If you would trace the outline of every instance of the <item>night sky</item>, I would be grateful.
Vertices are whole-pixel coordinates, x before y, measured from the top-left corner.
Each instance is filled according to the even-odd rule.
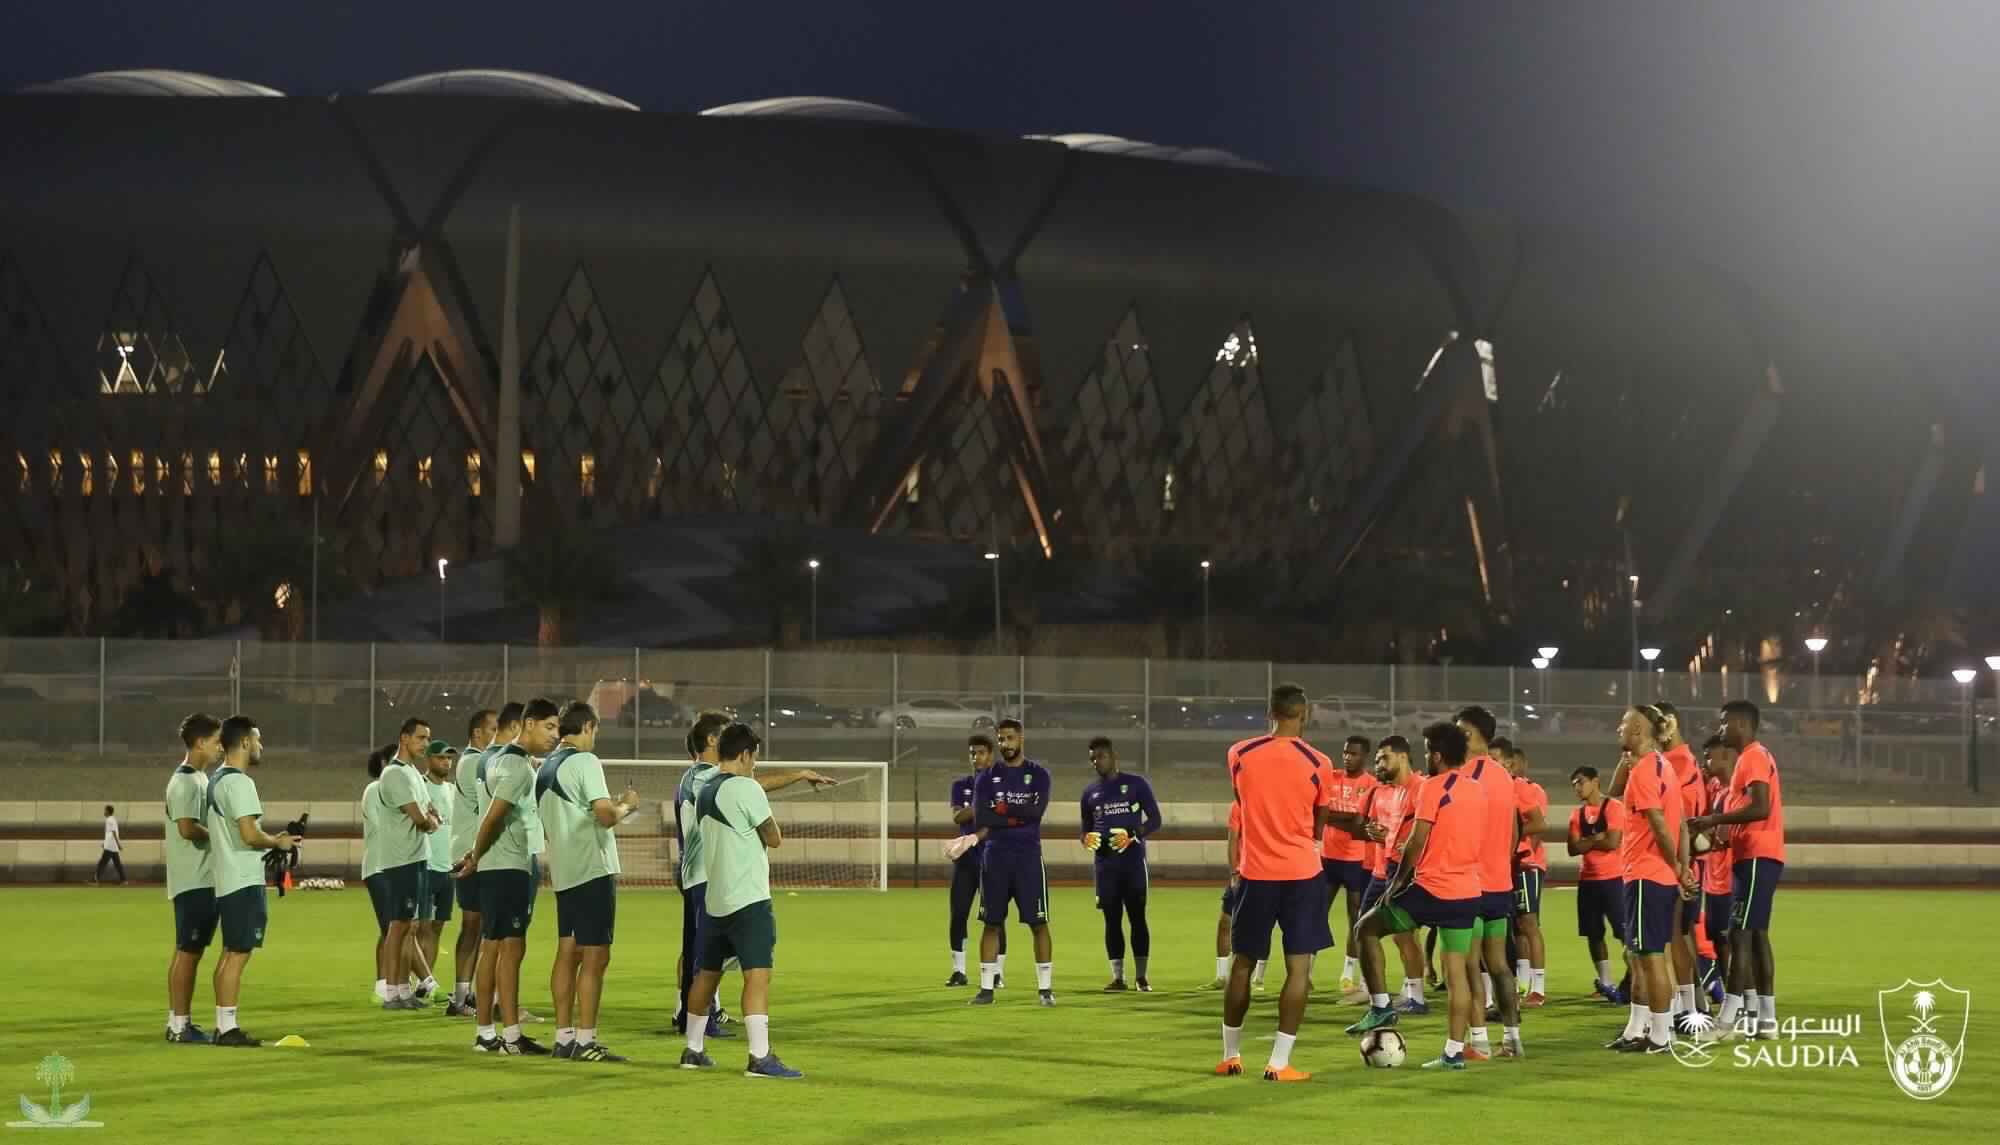
[[[296,95],[355,91],[407,75],[462,66],[541,71],[611,92],[648,109],[686,111],[738,100],[809,93],[888,103],[935,125],[1004,133],[1098,131],[1169,143],[1224,147],[1288,172],[1428,194],[1457,207],[1675,246],[1780,295],[1858,298],[1893,320],[1943,374],[1985,372],[1996,347],[1989,316],[2000,260],[2000,6],[1965,0],[1773,0],[1311,3],[1015,0],[998,4],[743,2],[704,4],[604,0],[360,3],[340,5],[214,0],[192,4],[71,0],[13,5],[0,51],[0,89],[101,69],[167,66],[257,81]]]

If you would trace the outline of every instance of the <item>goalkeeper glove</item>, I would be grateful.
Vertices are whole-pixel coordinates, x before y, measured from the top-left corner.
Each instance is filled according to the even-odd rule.
[[[1086,832],[1083,838],[1083,844],[1087,850],[1094,852],[1098,851],[1102,844],[1102,836],[1096,831]]]
[[[957,837],[945,845],[944,853],[947,858],[954,861],[960,858],[978,842],[977,836],[973,834],[966,834]]]
[[[1111,836],[1111,845],[1114,851],[1121,853],[1125,851],[1135,842],[1136,838],[1133,834],[1123,828],[1113,829]]]

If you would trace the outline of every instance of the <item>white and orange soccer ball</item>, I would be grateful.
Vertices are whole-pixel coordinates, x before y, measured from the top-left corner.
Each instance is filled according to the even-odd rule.
[[[1369,1031],[1362,1036],[1359,1043],[1360,1056],[1367,1066],[1374,1068],[1394,1068],[1403,1064],[1407,1055],[1407,1045],[1402,1035],[1394,1029],[1384,1028]]]

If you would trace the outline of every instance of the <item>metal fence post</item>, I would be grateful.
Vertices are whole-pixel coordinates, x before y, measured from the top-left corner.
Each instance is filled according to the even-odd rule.
[[[634,716],[633,731],[633,758],[645,758],[641,749],[641,729],[643,725],[643,700],[644,688],[641,678],[641,651],[636,645],[633,650],[633,686],[631,702]]]
[[[371,641],[369,645],[368,708],[368,743],[373,746],[376,742],[377,673],[376,644]]]
[[[107,674],[106,657],[106,639],[100,636],[99,645],[98,688],[98,751],[101,756],[106,752],[106,725],[107,707],[106,686]]]
[[[242,698],[242,641],[238,638],[234,643],[230,674],[231,684],[231,706],[232,714],[238,714],[243,711]]]
[[[770,717],[772,712],[771,693],[772,667],[772,650],[766,647],[763,656],[763,705],[762,709],[763,735],[767,749],[774,747],[774,724]]]
[[[1509,721],[1518,735],[1521,730],[1518,718],[1517,707],[1518,690],[1516,686],[1516,669],[1513,665],[1509,665],[1507,672],[1508,706],[1508,715]]]
[[[1388,668],[1388,718],[1392,732],[1396,725],[1397,673],[1397,666],[1392,662]]]
[[[900,653],[891,653],[891,689],[889,710],[891,738],[890,769],[901,767],[900,728],[896,710],[900,702]],[[919,861],[921,846],[921,809],[918,776],[912,772],[912,830],[911,834],[912,856],[911,887],[918,887],[920,878]],[[889,783],[886,774],[883,782]]]
[[[1275,688],[1274,665],[1272,661],[1266,660],[1266,681],[1264,693],[1267,699]]]
[[[1142,706],[1140,715],[1142,731],[1142,773],[1150,777],[1151,747],[1151,660],[1149,656],[1142,660]]]
[[[502,648],[502,658],[501,707],[511,700],[510,661],[510,645],[503,643]]]

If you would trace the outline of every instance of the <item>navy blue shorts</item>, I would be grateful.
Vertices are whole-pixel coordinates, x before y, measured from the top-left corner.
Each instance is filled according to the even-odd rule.
[[[1108,858],[1100,856],[1094,865],[1094,884],[1098,909],[1116,909],[1122,905],[1144,906],[1150,886],[1149,869],[1144,855],[1135,847],[1123,855]]]
[[[1364,889],[1359,908],[1363,914],[1374,908],[1397,873],[1398,864],[1389,864],[1385,869],[1385,877],[1371,877],[1368,884]]]
[[[1622,879],[1581,879],[1577,885],[1577,901],[1578,935],[1591,941],[1602,940],[1607,923],[1611,934],[1622,946],[1626,938],[1624,885]]]
[[[1242,896],[1242,882],[1238,880],[1232,883],[1226,883],[1221,894],[1221,914],[1233,916]]]
[[[981,883],[981,918],[988,926],[1005,924],[1009,902],[1017,905],[1020,921],[1031,926],[1046,923],[1049,919],[1047,879],[1039,848],[1011,848],[995,847],[989,842],[982,868]]]
[[[1330,909],[1339,892],[1344,889],[1351,895],[1358,897],[1365,893],[1371,874],[1367,866],[1359,861],[1327,859],[1322,858],[1322,872],[1328,887],[1328,903]]]
[[[513,869],[494,869],[480,872],[481,897],[482,939],[489,941],[525,938],[532,923],[534,904],[529,872]]]
[[[218,897],[216,904],[225,951],[241,953],[252,951],[262,946],[267,922],[267,904],[264,885],[245,887]]]
[[[1697,893],[1693,898],[1681,901],[1677,930],[1681,935],[1692,936],[1702,913],[1702,895]]]
[[[1392,921],[1398,924],[1398,932],[1411,930],[1418,925],[1451,930],[1468,930],[1475,926],[1480,916],[1481,897],[1447,900],[1440,899],[1413,880],[1391,904],[1400,919],[1392,916]],[[1412,925],[1406,926],[1399,925],[1406,920]]]
[[[1479,900],[1478,914],[1480,919],[1490,921],[1510,921],[1514,914],[1515,893],[1511,890],[1506,891],[1483,891]]]
[[[1678,887],[1642,879],[1635,879],[1624,883],[1627,946],[1634,954],[1651,955],[1665,952],[1670,942],[1673,923],[1679,908]]]
[[[1242,880],[1242,893],[1231,921],[1231,948],[1235,955],[1258,960],[1269,959],[1272,927],[1277,926],[1282,936],[1282,950],[1287,956],[1315,954],[1334,945],[1328,925],[1326,880],[1322,876],[1296,880]]]
[[[605,875],[570,888],[556,892],[558,938],[573,939],[576,946],[607,947],[612,946],[616,911],[615,876]]]
[[[1516,873],[1513,912],[1517,915],[1540,915],[1542,895],[1545,872],[1539,869],[1525,867]]]
[[[463,878],[453,879],[447,874],[445,877],[454,884],[458,909],[463,913],[479,914],[481,910],[479,884],[479,872],[475,871]]]
[[[1703,909],[1703,920],[1709,942],[1719,944],[1725,941],[1732,928],[1733,898],[1731,894],[1704,891],[1700,897]]]
[[[173,898],[172,903],[175,919],[175,948],[180,951],[199,954],[211,943],[217,930],[219,917],[213,888],[195,888],[180,893]]]
[[[427,869],[426,873],[425,898],[421,913],[422,920],[440,923],[448,921],[451,917],[455,893],[449,872]]]
[[[1734,910],[1731,928],[1756,931],[1769,930],[1774,898],[1785,865],[1780,861],[1766,858],[1754,858],[1736,862],[1732,868],[1732,895]]]

